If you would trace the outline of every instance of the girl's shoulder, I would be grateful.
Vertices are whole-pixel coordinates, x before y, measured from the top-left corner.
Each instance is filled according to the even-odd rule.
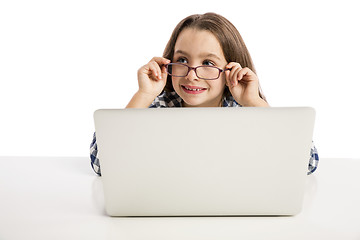
[[[177,107],[181,107],[182,105],[182,100],[181,98],[175,91],[171,92],[163,91],[162,93],[155,98],[153,102],[149,107],[150,108],[158,108]]]

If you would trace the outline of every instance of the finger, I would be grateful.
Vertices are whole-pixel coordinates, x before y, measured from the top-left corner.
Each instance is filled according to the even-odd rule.
[[[243,68],[239,73],[238,80],[241,81],[239,80],[247,81],[256,80],[257,78],[255,73],[250,69],[246,67],[247,68]]]
[[[148,76],[156,79],[158,75],[158,73],[157,64],[152,61],[148,63],[149,71],[148,75],[150,75]]]
[[[230,62],[225,68],[230,70],[229,81],[229,86],[233,87],[234,86],[236,85],[237,81],[234,79],[238,71],[242,69],[241,65],[239,63],[235,62]]]
[[[241,74],[241,70],[243,69],[238,68],[240,69],[237,69],[234,75],[233,82],[232,81],[233,86],[236,86],[238,84],[242,77],[240,76]]]
[[[161,79],[161,71],[160,66],[154,61],[152,61],[148,63],[149,67],[150,71],[151,69],[151,74],[153,75],[155,79]]]
[[[237,66],[233,67],[233,68],[230,73],[230,82],[231,86],[236,86],[238,82],[238,76],[240,71],[242,70],[241,67]]]
[[[232,69],[232,68],[237,66],[241,68],[243,67],[238,63],[236,62],[231,62],[227,65],[226,65],[225,69]]]
[[[167,70],[165,65],[164,64],[161,68],[162,75],[161,73],[161,75],[163,79],[166,79],[167,77]]]
[[[230,71],[225,71],[225,80],[226,84],[225,82],[226,86],[230,87]]]
[[[153,57],[151,61],[149,62],[152,63],[156,63],[158,65],[158,69],[156,66],[157,71],[156,72],[156,76],[158,79],[162,79],[163,75],[162,77],[163,72],[162,70],[162,66],[171,62],[170,60],[162,57]],[[165,70],[166,72],[166,69]]]
[[[153,57],[151,61],[154,61],[155,62],[160,66],[167,64],[171,62],[170,60],[162,57]]]

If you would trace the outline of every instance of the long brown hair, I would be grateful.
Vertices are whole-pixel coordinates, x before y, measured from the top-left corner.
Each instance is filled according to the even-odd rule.
[[[239,32],[233,24],[221,15],[214,13],[206,13],[204,14],[197,14],[189,16],[179,22],[173,31],[171,36],[163,53],[163,57],[172,60],[173,62],[174,50],[177,39],[182,30],[186,28],[194,28],[200,30],[206,30],[212,33],[219,41],[223,51],[225,58],[227,62],[238,62],[243,68],[247,67],[257,74],[250,55],[244,42]],[[172,84],[171,76],[168,76],[167,82],[165,88],[166,91],[174,91]],[[227,86],[225,87],[224,94],[226,96],[230,96],[231,94]],[[262,91],[259,85],[259,96],[266,101],[266,99],[262,92]]]

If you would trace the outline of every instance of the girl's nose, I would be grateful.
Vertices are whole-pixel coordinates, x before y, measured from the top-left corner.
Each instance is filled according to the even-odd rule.
[[[191,81],[198,81],[198,78],[196,74],[194,69],[191,69],[186,78]]]

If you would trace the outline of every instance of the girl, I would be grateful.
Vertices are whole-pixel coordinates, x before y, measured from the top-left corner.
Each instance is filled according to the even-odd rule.
[[[208,13],[201,15],[192,15],[182,20],[175,28],[165,49],[163,57],[155,57],[148,63],[138,70],[138,79],[139,89],[128,104],[126,108],[137,108],[186,107],[269,107],[266,99],[262,92],[250,55],[237,29],[226,18],[214,13]],[[96,136],[94,132],[94,136],[91,146],[91,164],[96,174],[101,175],[99,160],[97,156]],[[317,149],[313,147],[310,152],[309,175],[316,170],[318,161]]]

